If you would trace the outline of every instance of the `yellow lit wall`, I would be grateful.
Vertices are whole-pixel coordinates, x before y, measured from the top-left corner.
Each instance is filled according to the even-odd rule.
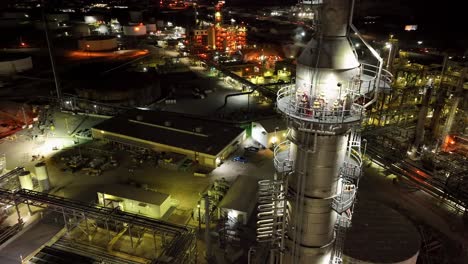
[[[104,198],[108,204],[110,200],[117,202],[119,206],[122,211],[132,213],[139,214],[150,217],[155,218],[161,218],[169,209],[171,205],[170,202],[170,196],[160,205],[145,203],[138,201],[130,199],[107,194],[98,192],[97,194],[100,205],[104,205]]]
[[[92,135],[94,139],[100,139],[110,141],[114,141],[119,142],[118,140],[119,138],[129,142],[136,142],[135,146],[141,146],[141,147],[161,152],[172,152],[184,155],[193,160],[198,160],[199,164],[209,167],[214,168],[217,166],[216,159],[219,158],[222,160],[226,159],[233,152],[237,149],[237,146],[231,146],[237,141],[242,144],[245,132],[242,133],[228,145],[219,153],[216,156],[185,149],[157,143],[114,133],[105,131],[103,131],[92,128]]]

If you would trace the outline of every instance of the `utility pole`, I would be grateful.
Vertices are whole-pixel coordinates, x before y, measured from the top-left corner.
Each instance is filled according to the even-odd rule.
[[[47,45],[48,47],[52,70],[53,73],[56,90],[57,98],[59,105],[60,109],[62,104],[61,101],[61,94],[58,77],[55,69],[55,65],[54,56],[53,58],[51,43],[48,31],[49,31],[49,27],[47,21],[45,11],[45,0],[41,0],[42,8],[42,19],[44,24],[45,34]]]
[[[197,205],[198,215],[198,232],[202,231],[201,230],[201,217],[200,204],[200,200]]]

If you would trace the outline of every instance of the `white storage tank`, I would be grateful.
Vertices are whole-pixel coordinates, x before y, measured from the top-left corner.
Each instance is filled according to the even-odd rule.
[[[421,244],[421,238],[417,229],[411,221],[395,210],[381,203],[364,198],[357,201],[354,212],[352,225],[346,233],[343,251],[343,264],[375,264],[379,263],[394,264],[416,264]]]
[[[23,171],[18,177],[20,184],[20,185],[22,189],[33,190],[33,184],[31,174],[29,171]]]
[[[102,35],[106,35],[109,34],[109,28],[105,25],[104,24],[100,25],[97,29],[98,33]]]
[[[146,26],[142,24],[137,24],[139,25],[131,25],[123,26],[123,31],[124,35],[129,36],[142,36],[146,35],[147,31],[146,30]]]
[[[146,24],[146,31],[149,32],[156,32],[157,28],[156,29],[156,24]]]
[[[48,173],[47,168],[45,162],[41,162],[35,165],[35,167],[36,178],[37,178],[39,186],[39,190],[42,191],[47,191],[50,189],[50,185]]]
[[[103,16],[99,15],[85,15],[84,18],[84,22],[87,24],[93,24],[97,22],[98,21],[99,21],[103,20]]]
[[[17,54],[3,53],[1,54],[0,55],[0,75],[9,75],[21,72],[32,69],[33,67],[31,56],[29,56],[25,54]]]
[[[116,37],[112,36],[87,36],[89,37],[85,37],[78,40],[78,46],[80,50],[87,51],[108,51],[116,49],[118,45]]]

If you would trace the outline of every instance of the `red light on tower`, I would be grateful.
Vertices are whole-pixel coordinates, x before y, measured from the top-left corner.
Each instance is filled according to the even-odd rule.
[[[21,42],[20,44],[23,48],[24,46],[25,48],[26,44],[25,42]]]

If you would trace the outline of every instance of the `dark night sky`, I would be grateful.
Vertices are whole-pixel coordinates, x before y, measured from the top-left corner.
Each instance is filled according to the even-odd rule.
[[[400,0],[400,2],[408,6],[411,14],[409,18],[402,14],[395,14],[395,16],[401,16],[405,21],[401,23],[414,23],[419,25],[417,34],[424,38],[429,38],[437,40],[445,46],[456,46],[460,49],[468,49],[468,14],[463,14],[464,11],[463,2],[467,0],[445,0],[441,1],[431,0]],[[297,3],[297,0],[226,0],[227,5],[239,5],[244,6],[251,5],[291,5]],[[13,2],[13,0],[0,0],[0,8],[5,7],[7,3]],[[375,3],[377,1],[392,1],[390,0],[356,0],[357,4],[360,1],[370,1]],[[146,3],[147,0],[140,0]]]

